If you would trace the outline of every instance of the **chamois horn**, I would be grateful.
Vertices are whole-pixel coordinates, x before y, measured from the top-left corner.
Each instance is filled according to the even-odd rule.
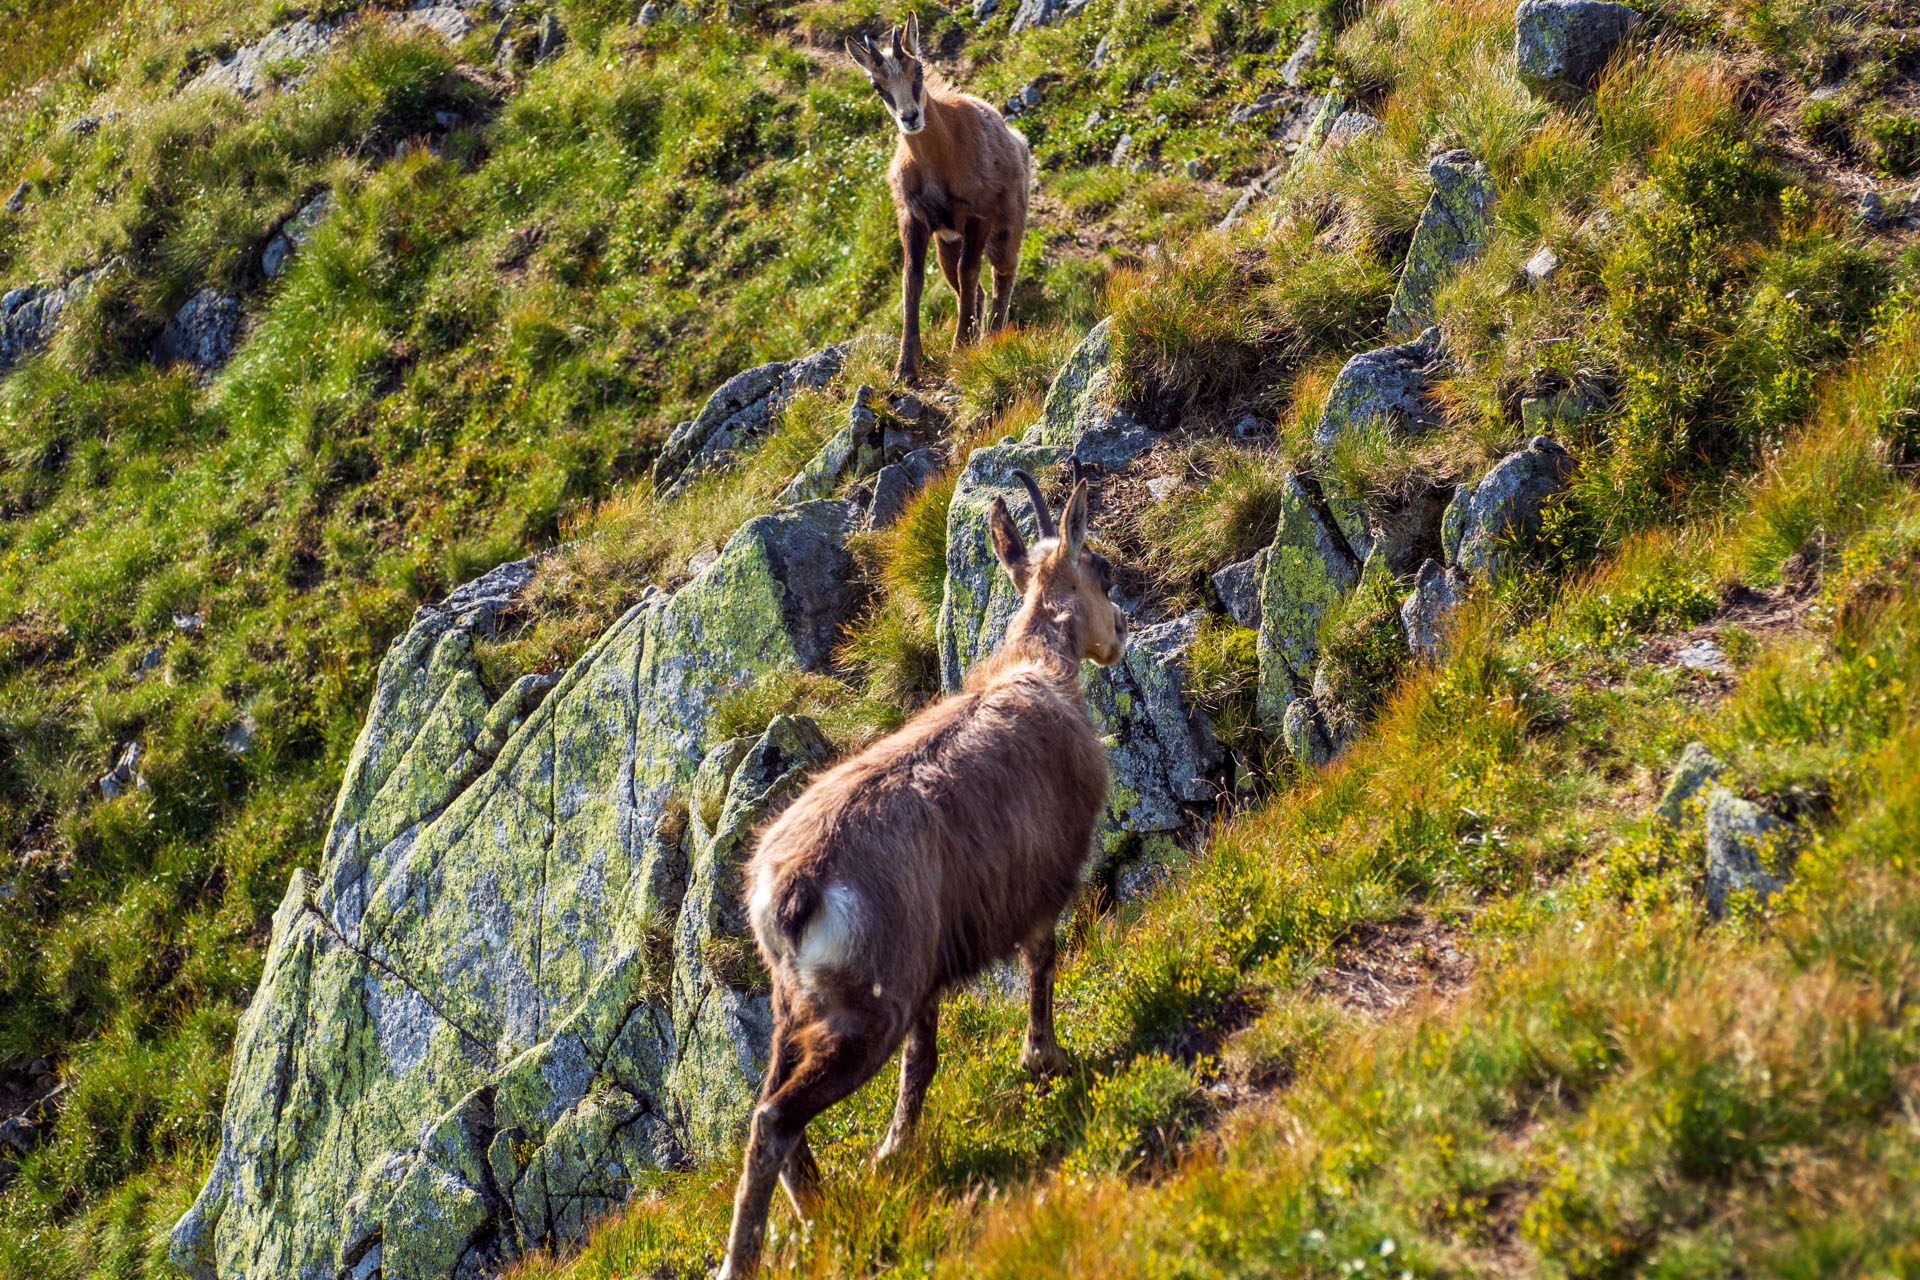
[[[1024,470],[1017,469],[1012,472],[1012,476],[1021,482],[1028,492],[1033,506],[1041,538],[1057,537],[1057,533],[1049,508],[1034,478]]]
[[[892,54],[896,61],[903,59],[904,55],[902,43],[902,31],[900,26],[896,25],[892,28],[891,37]]]

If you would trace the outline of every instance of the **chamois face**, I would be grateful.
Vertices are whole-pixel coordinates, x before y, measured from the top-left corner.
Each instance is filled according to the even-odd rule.
[[[867,38],[846,43],[848,53],[868,74],[873,87],[892,115],[902,135],[910,136],[919,133],[926,126],[926,92],[918,36],[917,16],[910,15],[903,35],[901,27],[895,27],[888,42],[878,48]]]
[[[1108,597],[1113,584],[1113,568],[1106,558],[1086,548],[1088,487],[1084,481],[1078,483],[1061,517],[1057,535],[1050,530],[1043,513],[1041,523],[1045,536],[1029,553],[1003,501],[997,498],[989,516],[989,530],[996,555],[1016,587],[1030,600],[1037,594],[1045,608],[1078,618],[1082,658],[1104,666],[1116,664],[1123,656],[1128,628],[1127,616]]]

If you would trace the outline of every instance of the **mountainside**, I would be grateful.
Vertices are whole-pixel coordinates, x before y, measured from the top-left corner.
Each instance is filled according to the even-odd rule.
[[[1018,1069],[1019,983],[996,972],[950,1000],[923,1134],[884,1170],[865,1163],[892,1107],[889,1072],[814,1127],[831,1195],[811,1228],[776,1211],[769,1265],[814,1274],[913,1268],[993,1274],[1904,1274],[1918,1256],[1913,1115],[1920,578],[1920,26],[1893,0],[1274,4],[1027,0],[916,7],[934,65],[1025,131],[1039,171],[1010,332],[951,352],[952,293],[928,289],[929,381],[892,384],[899,251],[883,180],[892,126],[838,42],[901,17],[844,5],[185,5],[156,12],[51,0],[23,7],[0,67],[6,184],[0,251],[0,1276],[695,1276],[716,1261],[769,1016],[736,885],[754,830],[819,766],[894,727],[992,648],[1015,603],[986,546],[985,510],[1022,466],[1058,497],[1077,464],[1134,629],[1126,662],[1084,680],[1114,771],[1082,902],[1063,926],[1060,1020],[1074,1072],[1039,1084]]]

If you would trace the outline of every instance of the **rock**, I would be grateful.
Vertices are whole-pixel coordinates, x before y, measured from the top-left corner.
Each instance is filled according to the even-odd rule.
[[[21,181],[7,199],[4,205],[5,212],[11,214],[17,214],[23,211],[32,190],[31,182]]]
[[[1694,741],[1687,744],[1675,764],[1666,787],[1653,812],[1672,826],[1679,826],[1686,814],[1689,801],[1722,778],[1726,772],[1726,765],[1710,752],[1703,742]]]
[[[177,310],[156,341],[153,351],[154,362],[162,366],[184,362],[204,371],[212,371],[225,364],[232,352],[239,331],[240,309],[236,299],[209,286],[201,289]]]
[[[157,668],[164,662],[166,650],[164,645],[156,645],[145,653],[135,665],[131,674],[136,681],[143,679],[147,673]]]
[[[641,6],[635,18],[635,25],[643,29],[650,27],[660,19],[660,10],[654,0],[647,0]]]
[[[258,726],[251,713],[246,712],[230,726],[222,738],[222,751],[230,757],[239,757],[245,755],[251,748],[255,739]]]
[[[1884,199],[1877,190],[1870,190],[1861,196],[1856,206],[1855,215],[1858,220],[1870,228],[1881,229],[1889,224]]]
[[[1313,697],[1299,697],[1287,705],[1281,728],[1280,735],[1290,754],[1301,766],[1319,768],[1330,762],[1335,753],[1323,717]]]
[[[1434,188],[1414,234],[1386,323],[1391,331],[1410,332],[1433,324],[1432,297],[1441,281],[1459,267],[1483,254],[1489,232],[1489,218],[1498,194],[1486,167],[1465,150],[1453,150],[1431,158],[1428,169]]]
[[[1280,74],[1284,83],[1291,88],[1300,88],[1305,74],[1320,48],[1320,37],[1317,29],[1311,29],[1306,32],[1282,66]]]
[[[1022,0],[1009,27],[1009,34],[1017,35],[1023,31],[1049,25],[1062,18],[1076,15],[1086,4],[1088,0]],[[976,21],[986,15],[981,14],[976,0]]]
[[[308,201],[282,225],[263,253],[262,267],[268,278],[279,278],[291,256],[306,244],[320,224],[332,213],[337,203],[331,188],[323,190]]]
[[[1236,422],[1232,429],[1232,433],[1235,439],[1246,441],[1261,439],[1272,434],[1272,425],[1252,415],[1247,415]]]
[[[874,530],[890,527],[901,515],[915,493],[940,472],[941,466],[938,455],[931,449],[921,449],[908,454],[899,462],[882,468],[875,478],[873,493],[863,527]]]
[[[1732,896],[1749,893],[1761,905],[1790,881],[1794,853],[1791,847],[1791,830],[1786,824],[1723,787],[1713,789],[1706,804],[1706,895],[1709,912],[1719,919],[1727,914]]]
[[[171,614],[172,625],[177,632],[193,638],[202,634],[205,624],[204,614],[186,613],[176,611]]]
[[[36,352],[50,341],[65,310],[83,300],[110,268],[103,266],[81,274],[63,286],[38,285],[15,288],[0,296],[0,371],[4,371]]]
[[[1159,503],[1167,501],[1178,488],[1181,482],[1180,477],[1173,475],[1164,475],[1149,478],[1143,483],[1152,501]]]
[[[1495,580],[1507,566],[1506,542],[1516,535],[1537,531],[1544,503],[1569,484],[1576,466],[1572,454],[1546,436],[1536,436],[1527,448],[1502,459],[1472,490],[1457,518],[1461,532],[1455,562],[1465,574],[1485,580]],[[1461,491],[1456,491],[1455,506],[1461,503]]]
[[[1261,619],[1260,595],[1271,548],[1263,548],[1253,556],[1226,566],[1211,575],[1211,581],[1224,608],[1237,626],[1258,630]]]
[[[1439,330],[1429,328],[1413,341],[1357,354],[1346,362],[1329,390],[1315,434],[1316,453],[1330,465],[1342,449],[1360,447],[1368,436],[1384,434],[1391,441],[1415,438],[1441,424],[1440,408],[1431,396],[1432,382],[1447,366]],[[1329,495],[1328,506],[1356,556],[1363,558],[1372,550],[1371,519],[1365,504],[1357,496]]]
[[[889,396],[889,407],[894,416],[907,423],[916,423],[920,421],[926,409],[919,397],[911,392],[898,392]]]
[[[1549,246],[1542,245],[1528,260],[1523,269],[1523,273],[1529,284],[1539,288],[1549,283],[1558,272],[1562,264],[1560,256]]]
[[[1204,777],[1221,759],[1206,718],[1186,697],[1184,654],[1198,628],[1201,615],[1191,614],[1176,621],[1134,628],[1123,661],[1110,668],[1085,668],[1088,703],[1109,743],[1110,792],[1094,836],[1106,859],[1120,856],[1132,845],[1181,829],[1189,821],[1181,805],[1201,802],[1213,794]],[[948,580],[936,632],[944,690],[960,689],[968,669],[1000,643],[1020,599],[994,558],[987,533],[987,513],[995,496],[1003,496],[1029,544],[1039,536],[1029,500],[1010,473],[1018,467],[1041,479],[1069,456],[1062,446],[1012,444],[974,450],[958,480],[948,511]]]
[[[1415,659],[1430,664],[1437,664],[1444,655],[1450,617],[1464,600],[1465,584],[1453,570],[1432,559],[1426,559],[1416,574],[1414,589],[1401,602],[1400,614],[1409,650]]]
[[[1038,107],[1041,101],[1041,94],[1037,85],[1031,83],[1010,98],[1003,112],[1005,118],[1011,120],[1026,112]]]
[[[1103,34],[1098,42],[1088,65],[1088,70],[1097,70],[1104,65],[1109,56],[1112,38],[1112,33],[1108,32]],[[990,4],[993,0],[987,0]]]
[[[1044,400],[1036,443],[1052,446],[1075,447],[1091,432],[1115,426],[1111,374],[1110,320],[1104,319],[1093,327],[1055,375]]]
[[[544,61],[558,52],[566,41],[565,33],[558,19],[551,11],[542,15],[539,25],[535,54],[535,62]]]
[[[411,9],[401,16],[400,21],[403,26],[430,31],[452,44],[464,39],[474,28],[473,19],[462,9],[450,5],[428,4]]]
[[[1318,661],[1320,623],[1358,583],[1360,566],[1331,519],[1298,477],[1289,477],[1275,536],[1260,589],[1259,668],[1257,715],[1270,732],[1281,731],[1288,705],[1307,691]]]
[[[844,479],[872,473],[881,464],[882,444],[873,438],[878,434],[878,418],[871,406],[874,389],[863,385],[857,389],[848,424],[828,439],[776,499],[781,506],[828,496]]]
[[[1719,676],[1729,676],[1734,674],[1734,669],[1724,650],[1712,639],[1703,638],[1694,641],[1675,652],[1673,656],[1674,663],[1681,667]]]
[[[137,741],[125,743],[113,768],[97,781],[104,799],[112,800],[132,790],[145,788],[146,782],[138,770],[142,749]]]
[[[1122,133],[1109,158],[1109,164],[1116,167],[1124,165],[1127,161],[1130,155],[1133,143],[1133,136],[1132,131]]]
[[[1332,153],[1359,139],[1379,131],[1384,127],[1379,119],[1363,111],[1352,110],[1343,112],[1333,119],[1327,130],[1320,150],[1324,153]]]
[[[680,491],[696,473],[728,463],[739,449],[770,427],[773,417],[798,390],[824,386],[837,375],[845,359],[847,345],[830,346],[798,360],[770,362],[735,375],[714,392],[693,420],[680,424],[670,436],[652,470],[653,485],[670,496]]]
[[[228,58],[212,63],[187,85],[184,92],[229,91],[245,99],[253,99],[284,77],[290,68],[309,68],[342,34],[338,25],[301,18],[277,28],[258,40],[243,46]]]
[[[735,1141],[764,1059],[765,999],[739,954],[723,902],[734,891],[744,837],[824,754],[811,726],[781,717],[755,738],[719,740],[713,723],[720,704],[772,672],[823,668],[856,598],[845,540],[859,515],[849,504],[817,501],[747,522],[706,570],[674,594],[649,593],[549,687],[518,681],[498,703],[482,689],[472,648],[532,580],[531,562],[508,564],[417,615],[383,660],[367,722],[352,752],[316,876],[297,871],[275,920],[261,983],[237,1036],[218,1156],[197,1201],[172,1231],[173,1259],[191,1274],[246,1280],[343,1273],[376,1255],[385,1280],[447,1280],[495,1267],[520,1250],[577,1237],[588,1220],[624,1201],[640,1178]]]
[[[1557,390],[1523,397],[1520,403],[1521,422],[1530,434],[1537,435],[1577,425],[1605,406],[1607,397],[1603,389],[1578,382]]]
[[[1515,64],[1520,80],[1537,95],[1560,100],[1571,99],[1592,85],[1605,66],[1615,47],[1640,21],[1640,13],[1627,5],[1599,0],[1522,0],[1515,10]]]
[[[972,8],[973,19],[976,23],[983,22],[989,18],[998,10],[998,0],[974,0]]]

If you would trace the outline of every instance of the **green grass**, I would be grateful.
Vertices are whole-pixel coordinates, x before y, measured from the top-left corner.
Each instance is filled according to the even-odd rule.
[[[1604,373],[1611,399],[1572,434],[1582,478],[1531,552],[1548,572],[1476,606],[1448,664],[1385,692],[1355,753],[1328,774],[1270,769],[1251,711],[1252,634],[1211,621],[1190,661],[1198,695],[1259,786],[1154,896],[1072,920],[1060,1007],[1078,1072],[1042,1088],[1017,1069],[1018,1009],[986,991],[954,999],[925,1134],[897,1171],[863,1169],[891,1103],[880,1084],[822,1122],[835,1199],[810,1237],[780,1227],[775,1259],[787,1271],[1135,1272],[1479,1271],[1512,1253],[1551,1273],[1901,1270],[1911,1157],[1891,1103],[1911,1071],[1910,983],[1914,635],[1915,458],[1920,456],[1919,257],[1862,237],[1841,198],[1774,151],[1730,65],[1755,56],[1803,88],[1851,67],[1839,105],[1800,117],[1830,156],[1893,173],[1908,164],[1899,4],[1666,3],[1587,103],[1569,111],[1533,101],[1510,75],[1511,4],[1091,3],[1078,17],[1020,36],[923,3],[929,45],[965,34],[962,86],[999,103],[1044,76],[1041,108],[1022,118],[1041,176],[1009,334],[950,353],[951,296],[930,292],[928,365],[951,378],[950,469],[859,554],[874,597],[829,674],[767,684],[725,710],[741,732],[800,710],[855,747],[932,695],[948,498],[969,446],[1023,430],[1076,335],[1111,311],[1122,377],[1203,481],[1113,532],[1167,601],[1204,600],[1206,572],[1258,548],[1339,362],[1377,340],[1435,144],[1473,147],[1502,187],[1490,249],[1436,298],[1451,351],[1445,427],[1412,451],[1351,457],[1322,481],[1380,494],[1417,475],[1467,475],[1519,441],[1518,399],[1540,377]],[[257,980],[267,920],[294,866],[312,866],[380,655],[417,605],[500,560],[551,546],[523,615],[480,653],[490,680],[567,664],[651,582],[667,588],[777,492],[843,417],[854,385],[887,386],[898,280],[885,118],[862,81],[796,48],[783,23],[838,39],[874,17],[842,2],[763,7],[633,29],[621,7],[567,3],[567,51],[509,81],[490,72],[485,30],[457,49],[363,23],[300,90],[252,105],[172,92],[183,75],[292,11],[250,0],[137,11],[81,1],[0,6],[0,185],[30,184],[24,211],[0,217],[0,276],[9,286],[122,262],[49,349],[0,381],[0,987],[0,1071],[48,1056],[71,1087],[60,1124],[0,1194],[0,1276],[151,1276],[215,1145],[234,1025]],[[1692,899],[1699,850],[1647,832],[1643,794],[1686,738],[1705,735],[1753,794],[1816,824],[1795,898],[1739,927],[1706,928]],[[1276,147],[1228,112],[1268,85],[1313,16],[1343,31],[1311,78],[1341,77],[1387,127],[1289,183],[1230,236],[1208,230]],[[865,332],[841,380],[794,403],[755,451],[668,501],[643,481],[660,439],[728,374]],[[1307,985],[1350,930],[1415,911],[1453,925],[1483,966],[1460,1006],[1372,1025]],[[1697,710],[1686,679],[1639,657],[1643,638],[1702,623],[1724,584],[1780,582],[1811,567],[1824,584],[1811,618],[1820,643],[1722,635],[1746,671],[1731,703]],[[528,1263],[526,1275],[697,1274],[724,1233],[730,1169],[672,1173],[574,1261]],[[207,384],[144,358],[172,308],[206,282],[242,293],[250,323],[235,362]],[[1397,670],[1384,587],[1337,621],[1329,642],[1367,690]],[[323,186],[339,209],[275,283],[256,269],[265,237]],[[141,741],[146,789],[106,802],[96,784],[127,740]],[[1567,262],[1552,290],[1515,291],[1516,269],[1544,241]],[[1247,410],[1279,423],[1271,452],[1211,438]],[[1224,1079],[1289,1091],[1227,1117],[1210,1088]],[[432,152],[393,153],[449,110],[463,117]],[[1105,163],[1124,130],[1143,169]],[[243,716],[257,727],[243,755],[223,744]]]

